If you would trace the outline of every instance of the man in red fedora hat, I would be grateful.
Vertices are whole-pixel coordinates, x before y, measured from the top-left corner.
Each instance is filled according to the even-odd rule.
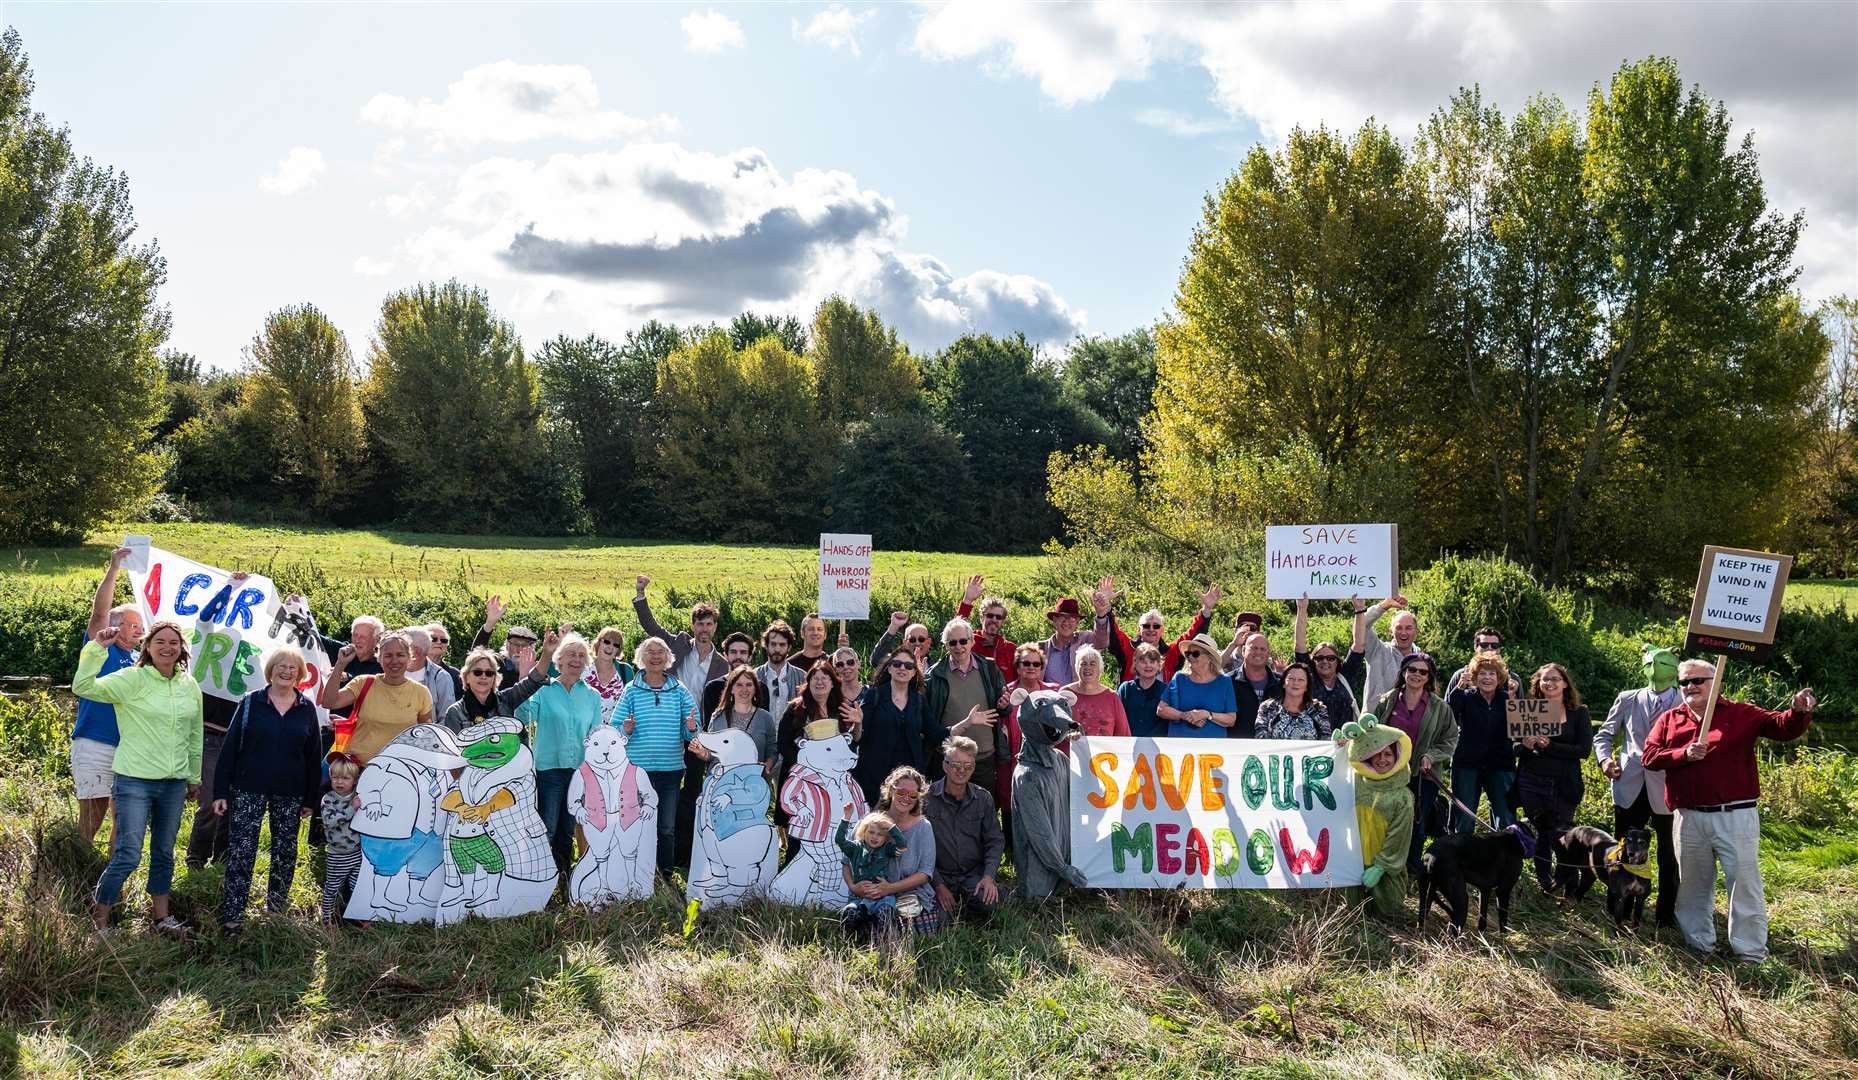
[[[1092,630],[1079,633],[1077,627],[1082,616],[1081,607],[1073,597],[1063,597],[1046,613],[1055,631],[1051,637],[1040,643],[1046,654],[1045,680],[1063,685],[1076,681],[1073,658],[1079,646],[1090,645],[1101,650],[1108,648],[1110,636],[1108,621],[1115,594],[1112,577],[1102,577],[1091,596],[1097,624]]]

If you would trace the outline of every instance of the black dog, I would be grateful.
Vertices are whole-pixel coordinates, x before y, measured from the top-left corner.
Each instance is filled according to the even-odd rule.
[[[1484,931],[1493,892],[1497,898],[1499,930],[1506,931],[1512,890],[1521,875],[1524,862],[1533,856],[1536,839],[1532,828],[1523,822],[1496,833],[1448,835],[1433,841],[1422,858],[1420,878],[1420,929],[1424,929],[1428,910],[1436,900],[1449,911],[1454,934],[1464,929],[1468,915],[1468,887],[1477,887],[1481,895],[1478,929]]]
[[[1636,933],[1641,921],[1644,902],[1650,891],[1650,872],[1647,868],[1650,857],[1651,832],[1643,828],[1629,829],[1623,843],[1599,828],[1580,826],[1571,829],[1556,839],[1557,880],[1565,895],[1572,903],[1579,904],[1596,880],[1605,879],[1608,888],[1607,909],[1618,929],[1624,929],[1628,921]]]
[[[1613,837],[1603,830],[1589,826],[1576,826],[1561,834],[1553,843],[1556,853],[1556,878],[1563,895],[1577,906],[1598,878],[1605,874],[1605,856],[1617,844]]]

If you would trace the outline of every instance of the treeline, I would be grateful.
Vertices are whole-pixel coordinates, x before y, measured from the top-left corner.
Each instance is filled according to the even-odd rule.
[[[352,525],[380,523],[440,532],[704,537],[744,541],[811,541],[821,530],[871,531],[881,547],[987,551],[1038,547],[1060,527],[1045,494],[1047,457],[1079,445],[1107,445],[1131,461],[1141,438],[1127,400],[1146,402],[1153,379],[1153,342],[1146,332],[1077,341],[1061,368],[1020,337],[967,336],[928,356],[916,356],[878,315],[834,296],[820,305],[809,322],[744,313],[729,324],[679,327],[653,321],[619,340],[557,337],[526,355],[512,326],[494,314],[484,291],[454,281],[411,288],[386,298],[363,365],[357,364],[343,335],[314,305],[291,306],[268,317],[237,371],[206,375],[192,357],[166,356],[167,405],[150,450],[167,461],[166,493],[221,516]]]
[[[1158,384],[1138,462],[1128,465],[1088,451],[1053,462],[1053,492],[1073,534],[1089,540],[1159,546],[1175,555],[1290,521],[1398,521],[1409,562],[1445,551],[1503,551],[1544,577],[1633,590],[1688,584],[1705,542],[1798,551],[1804,573],[1850,573],[1858,483],[1854,483],[1852,302],[1811,312],[1793,289],[1801,219],[1768,207],[1751,136],[1736,143],[1723,105],[1684,85],[1670,60],[1627,63],[1589,94],[1584,113],[1543,95],[1510,117],[1463,89],[1404,144],[1373,121],[1353,133],[1296,129],[1280,151],[1258,147],[1207,201],[1180,278],[1175,309],[1158,330]]]

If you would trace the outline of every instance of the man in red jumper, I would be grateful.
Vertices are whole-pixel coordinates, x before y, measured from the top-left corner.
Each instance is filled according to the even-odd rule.
[[[1714,666],[1704,660],[1686,660],[1678,671],[1682,703],[1658,716],[1647,739],[1642,758],[1644,767],[1666,773],[1666,801],[1674,812],[1673,833],[1680,877],[1674,917],[1689,947],[1707,953],[1715,948],[1714,899],[1717,863],[1721,865],[1728,892],[1728,933],[1730,947],[1736,958],[1757,963],[1767,957],[1767,915],[1759,868],[1758,776],[1754,750],[1760,737],[1789,742],[1807,731],[1817,699],[1810,687],[1796,692],[1786,712],[1773,712],[1721,697],[1714,683]],[[1718,694],[1707,739],[1698,742],[1701,720],[1711,696]]]
[[[998,597],[987,597],[981,604],[980,620],[973,632],[973,656],[993,661],[1000,670],[1005,681],[1010,684],[1016,677],[1014,665],[1015,644],[1004,637],[1003,630],[1008,612],[1006,602]],[[957,615],[965,619],[970,618],[974,603],[982,598],[984,579],[978,573],[970,578],[957,609]]]

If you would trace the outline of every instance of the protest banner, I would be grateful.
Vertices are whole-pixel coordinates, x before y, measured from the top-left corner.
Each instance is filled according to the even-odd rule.
[[[300,639],[293,625],[284,618],[283,598],[270,578],[253,573],[231,587],[231,573],[157,548],[148,547],[144,569],[128,568],[131,586],[146,622],[171,618],[189,632],[190,672],[206,694],[234,701],[265,685],[262,673],[263,657],[276,647],[288,644],[302,649],[307,666],[299,680],[298,688],[313,701],[319,698],[326,668],[326,656]],[[318,709],[319,719],[326,722],[326,711]]]
[[[1565,720],[1565,710],[1563,701],[1541,698],[1524,698],[1512,697],[1506,700],[1506,714],[1509,738],[1514,741],[1526,738],[1552,737],[1560,734]]]
[[[1306,594],[1313,599],[1345,599],[1351,596],[1382,597],[1398,591],[1398,547],[1397,526],[1392,524],[1274,525],[1266,529],[1266,599],[1294,600]]]
[[[1784,591],[1793,560],[1791,555],[1712,546],[1704,548],[1686,636],[1686,652],[1707,652],[1761,662],[1771,655]]]
[[[818,611],[822,619],[868,619],[870,603],[872,542],[870,534],[821,534],[819,546],[819,596]]]
[[[1071,859],[1093,888],[1324,888],[1361,884],[1364,867],[1355,807],[1354,776],[1344,749],[1326,741],[1099,738],[1077,738],[1069,747]]]

